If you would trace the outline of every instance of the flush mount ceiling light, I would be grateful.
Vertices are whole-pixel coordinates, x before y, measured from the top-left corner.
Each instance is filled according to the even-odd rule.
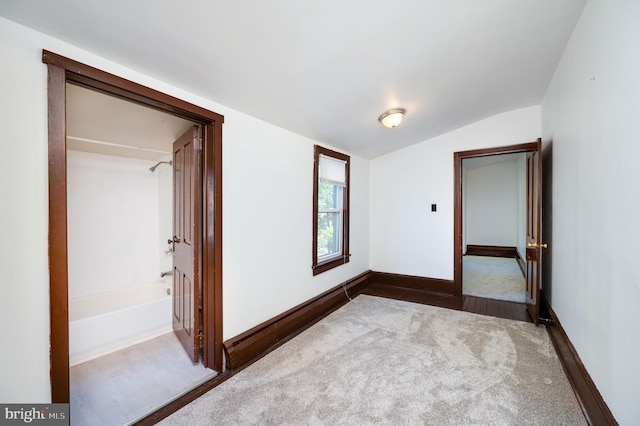
[[[394,108],[396,109],[391,109],[385,112],[378,117],[378,119],[385,127],[390,128],[394,128],[398,126],[402,120],[406,110],[402,108]]]

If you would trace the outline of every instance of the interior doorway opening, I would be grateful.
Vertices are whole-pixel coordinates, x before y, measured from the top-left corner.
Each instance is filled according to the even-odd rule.
[[[195,366],[172,329],[172,299],[176,297],[173,270],[173,237],[174,211],[173,203],[174,183],[172,141],[195,126],[201,132],[197,123],[68,83],[66,89],[67,157],[67,207],[69,291],[69,337],[71,418],[74,424],[96,423],[96,412],[113,424],[126,423],[147,414],[207,379],[215,377],[216,371],[203,367],[199,356]],[[110,394],[118,388],[118,399]]]
[[[463,231],[463,211],[464,207],[463,190],[464,183],[463,174],[463,160],[521,153],[526,154],[526,241],[524,265],[525,269],[525,301],[524,305],[528,317],[535,325],[539,324],[540,292],[541,248],[546,247],[541,241],[541,203],[542,195],[541,168],[542,164],[541,153],[541,138],[534,142],[509,146],[454,152],[454,291],[456,296],[463,297],[463,256],[465,252],[465,243]]]
[[[526,287],[524,259],[526,255],[526,154],[521,152],[480,157],[464,158],[462,162],[463,272],[463,295],[521,303],[525,303],[525,291]]]
[[[201,167],[198,181],[194,183],[199,189],[201,196],[200,211],[202,222],[200,231],[196,237],[200,243],[198,247],[197,260],[201,270],[202,294],[201,304],[202,320],[202,361],[205,366],[220,373],[223,368],[222,337],[222,161],[222,129],[223,117],[213,112],[154,90],[47,51],[43,51],[43,62],[48,65],[49,143],[49,222],[51,345],[51,369],[52,403],[66,403],[70,402],[69,305],[69,266],[67,184],[67,120],[66,114],[67,82],[192,121],[198,124],[202,130]]]

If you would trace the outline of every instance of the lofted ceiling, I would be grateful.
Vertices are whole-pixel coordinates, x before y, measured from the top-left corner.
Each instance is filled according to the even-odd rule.
[[[89,1],[85,0],[0,0],[0,15],[170,84],[297,133],[366,158],[374,158],[498,113],[540,104],[561,55],[586,0],[322,0],[134,0]],[[405,119],[397,129],[386,129],[376,119],[385,110],[397,107],[407,108]]]

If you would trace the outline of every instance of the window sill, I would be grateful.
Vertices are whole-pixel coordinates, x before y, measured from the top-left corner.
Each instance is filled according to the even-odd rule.
[[[317,264],[312,267],[313,274],[314,276],[331,269],[349,262],[349,255],[345,256],[340,256],[336,258]]]

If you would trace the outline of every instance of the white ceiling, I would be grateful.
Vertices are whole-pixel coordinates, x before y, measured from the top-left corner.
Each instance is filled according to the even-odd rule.
[[[172,115],[67,83],[66,119],[67,129],[67,149],[155,161],[172,159],[172,143],[188,130],[194,123]]]
[[[0,15],[65,41],[153,77],[300,134],[369,159],[427,139],[500,112],[540,103],[562,52],[586,0],[275,0],[121,0],[99,1],[75,0],[0,0]],[[397,129],[386,129],[377,122],[378,115],[394,106],[407,108],[406,120]]]

